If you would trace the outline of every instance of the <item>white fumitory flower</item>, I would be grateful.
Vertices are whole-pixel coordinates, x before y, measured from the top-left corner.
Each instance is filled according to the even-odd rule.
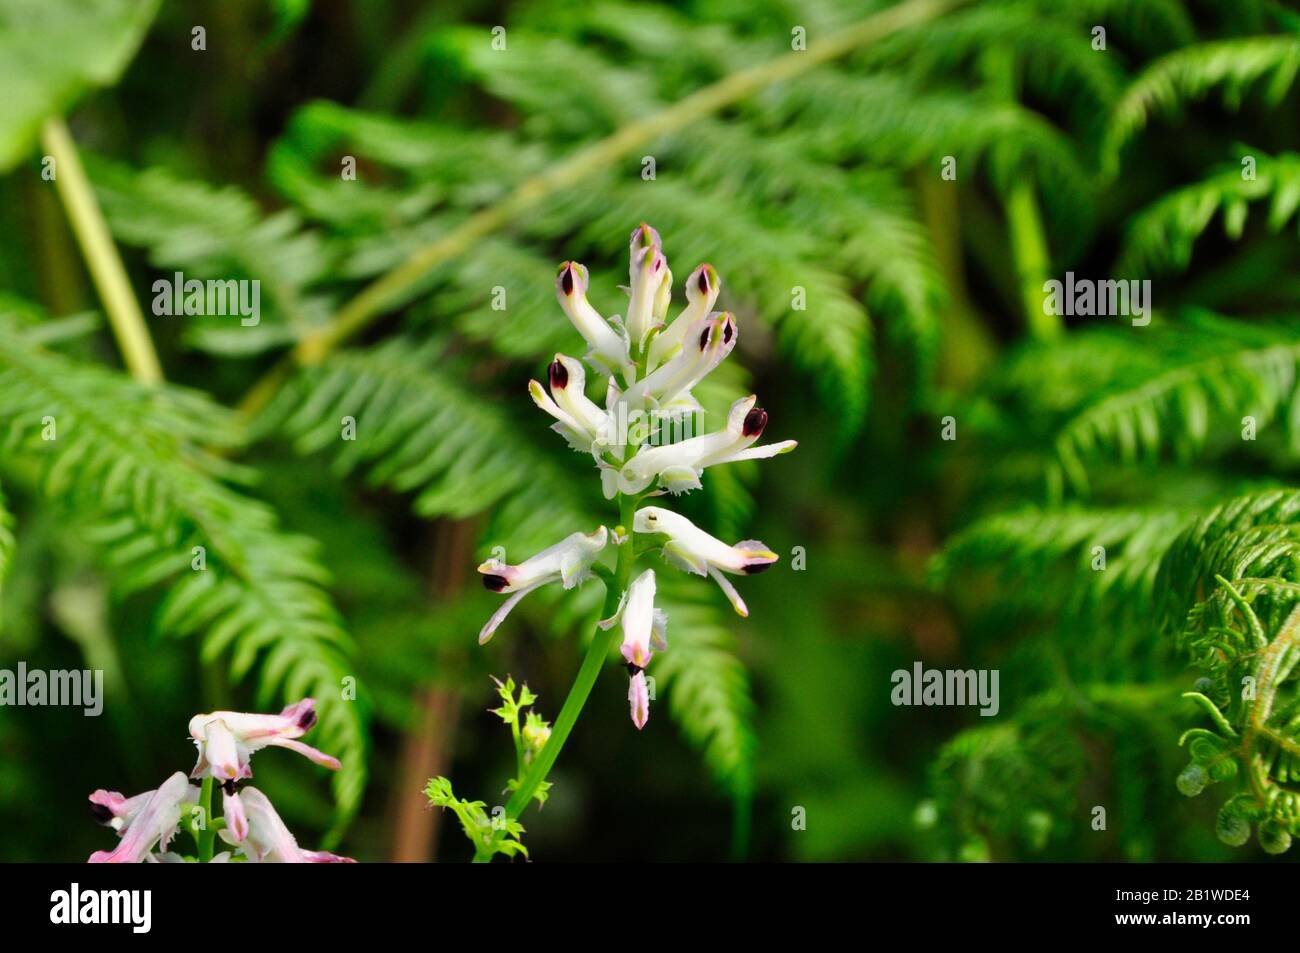
[[[648,722],[649,700],[645,671],[655,650],[667,651],[666,633],[667,615],[655,606],[656,580],[654,569],[647,569],[636,578],[622,595],[619,605],[613,616],[597,623],[604,630],[621,623],[623,637],[621,652],[626,662],[630,676],[629,697],[632,721],[639,730]]]
[[[664,361],[676,355],[684,344],[688,330],[700,320],[710,314],[720,292],[721,284],[717,273],[713,266],[706,263],[698,266],[688,279],[685,288],[688,304],[674,321],[655,336],[651,342],[647,357],[647,370],[652,371]]]
[[[641,493],[657,480],[662,487],[672,493],[677,494],[701,487],[700,476],[706,467],[745,460],[766,458],[794,450],[798,441],[789,440],[760,447],[751,446],[762,434],[768,422],[768,412],[755,406],[757,398],[751,395],[736,401],[730,408],[726,429],[661,446],[642,447],[631,460],[618,469],[617,490],[625,494]]]
[[[618,321],[617,316],[609,322],[594,309],[585,296],[590,282],[586,267],[576,262],[565,262],[560,266],[556,282],[557,297],[565,313],[590,347],[586,356],[592,364],[611,374],[622,373],[629,382],[635,378],[635,365],[629,354],[630,346],[627,330]]]
[[[90,796],[94,819],[116,829],[121,840],[113,851],[96,851],[89,858],[89,863],[139,863],[150,859],[155,846],[164,851],[179,827],[182,805],[197,802],[198,791],[189,781],[183,772],[175,772],[156,790],[128,799],[115,792],[97,791]]]
[[[646,223],[633,230],[630,239],[630,286],[626,328],[631,342],[639,352],[644,350],[647,336],[660,325],[666,312],[671,294],[672,277],[662,250],[662,244],[658,232]]]
[[[593,563],[608,541],[608,530],[603,526],[589,534],[577,532],[517,565],[506,564],[496,559],[487,560],[477,568],[484,575],[483,582],[485,587],[494,592],[511,594],[484,626],[479,635],[480,644],[486,643],[518,602],[527,594],[540,586],[555,582],[562,582],[565,589],[573,588],[590,575]]]
[[[548,370],[549,394],[537,380],[529,381],[529,392],[537,406],[557,419],[551,428],[563,436],[573,449],[591,454],[611,439],[609,414],[585,395],[586,376],[580,361],[558,353]]]
[[[327,852],[303,850],[278,814],[268,798],[257,788],[250,786],[241,791],[247,814],[247,835],[237,840],[227,829],[219,832],[223,840],[238,848],[248,861],[260,863],[353,863],[352,859]]]
[[[745,603],[724,573],[753,575],[767,569],[780,558],[759,540],[746,540],[731,546],[700,529],[685,517],[662,508],[651,506],[636,510],[633,529],[638,533],[666,535],[669,539],[662,548],[664,558],[681,569],[695,574],[711,576],[721,588],[737,613],[742,616],[749,615]]]
[[[197,762],[191,774],[193,778],[212,777],[222,783],[252,777],[250,758],[253,753],[268,746],[282,747],[294,751],[331,770],[338,770],[341,766],[337,759],[297,740],[316,723],[315,701],[309,697],[287,707],[278,715],[218,711],[194,716],[189,723],[189,732],[199,752]]]
[[[681,350],[672,358],[652,372],[621,391],[611,388],[609,398],[611,414],[617,402],[635,409],[648,408],[666,412],[696,410],[700,407],[690,390],[716,368],[734,348],[738,339],[738,328],[734,315],[728,312],[716,312],[694,322],[687,328]]]

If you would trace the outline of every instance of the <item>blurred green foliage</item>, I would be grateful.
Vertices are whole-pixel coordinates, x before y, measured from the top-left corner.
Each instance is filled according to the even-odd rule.
[[[546,811],[524,818],[533,859],[899,859],[1210,860],[1261,855],[1215,840],[1215,810],[1236,787],[1260,796],[1268,843],[1290,822],[1296,676],[1284,665],[1267,709],[1233,702],[1264,641],[1289,660],[1296,511],[1275,489],[1295,480],[1300,439],[1297,210],[1300,206],[1300,13],[1275,0],[989,0],[923,7],[936,15],[659,135],[570,183],[548,184],[547,169],[738,71],[791,61],[890,6],[875,2],[400,2],[148,3],[0,1],[0,72],[17,94],[0,111],[0,523],[0,667],[105,668],[110,695],[101,719],[63,708],[0,708],[0,814],[9,822],[3,860],[80,859],[103,842],[83,813],[91,789],[145,790],[191,757],[183,730],[190,714],[316,693],[323,707],[315,742],[346,762],[331,793],[305,765],[258,764],[260,782],[307,841],[314,826],[359,860],[387,859],[401,839],[428,837],[410,814],[429,776],[447,773],[462,791],[495,791],[509,771],[489,673],[528,682],[545,717],[557,712],[598,609],[594,592],[538,593],[486,649],[473,636],[495,603],[469,576],[495,546],[516,557],[609,519],[585,464],[548,433],[524,386],[578,340],[552,298],[556,262],[586,262],[596,303],[615,301],[629,229],[652,222],[681,276],[701,260],[715,264],[743,332],[737,355],[699,396],[713,414],[752,390],[800,450],[771,468],[721,468],[681,510],[722,537],[760,536],[786,559],[745,590],[752,617],[738,621],[715,591],[660,573],[673,635],[658,671],[659,714],[641,734],[628,727],[621,679],[602,679],[555,772]],[[64,112],[145,311],[160,276],[261,280],[261,323],[220,316],[147,318],[169,384],[151,388],[126,376],[42,160],[39,124]],[[1189,758],[1179,733],[1213,724],[1187,691],[1201,691],[1237,732],[1260,727],[1221,796],[1186,799],[1174,784]],[[1082,277],[1153,280],[1153,319],[1044,316],[1034,289],[1070,270]],[[926,666],[1000,670],[1001,712],[892,706],[890,672]],[[394,286],[350,338],[313,350],[368,284],[446,240],[456,251]],[[543,199],[466,240],[464,229],[527,182]],[[192,546],[206,546],[211,572],[189,572]],[[1233,758],[1204,748],[1192,760],[1213,767]],[[449,837],[438,858],[464,860],[464,845]],[[336,685],[350,675],[360,698],[341,702]],[[43,416],[58,418],[59,440],[41,439]]]

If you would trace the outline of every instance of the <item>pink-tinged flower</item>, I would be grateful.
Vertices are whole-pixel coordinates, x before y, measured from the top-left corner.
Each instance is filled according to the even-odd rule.
[[[89,796],[91,816],[96,822],[109,827],[120,833],[130,820],[148,801],[153,795],[153,790],[127,799],[121,792],[107,791],[99,788]]]
[[[634,517],[634,528],[637,533],[666,535],[668,539],[662,550],[665,559],[685,571],[700,575],[708,575],[715,580],[739,615],[748,616],[748,610],[742,598],[723,573],[752,575],[764,571],[780,558],[759,540],[746,540],[730,546],[700,529],[683,516],[659,507],[650,506],[637,510]]]
[[[267,798],[258,788],[248,786],[240,794],[247,817],[248,825],[246,838],[236,842],[228,830],[218,832],[223,840],[234,845],[249,861],[263,863],[353,863],[353,859],[326,852],[303,850]]]
[[[643,729],[648,720],[649,712],[649,694],[645,671],[633,668],[629,684],[629,699],[631,719],[638,730]]]
[[[797,441],[790,440],[759,447],[750,446],[762,435],[769,417],[765,410],[755,407],[756,397],[751,395],[738,400],[731,406],[726,429],[663,446],[643,447],[618,470],[617,489],[624,494],[638,494],[656,481],[670,493],[677,494],[701,487],[700,476],[706,467],[744,460],[767,458],[793,450],[797,445]]]
[[[585,372],[580,362],[558,353],[548,370],[550,395],[536,379],[529,382],[529,391],[536,405],[557,419],[551,428],[563,436],[573,449],[588,453],[595,452],[598,446],[608,442],[610,426],[608,413],[585,395]]]
[[[125,814],[113,816],[109,822],[122,821],[119,831],[120,839],[116,848],[111,851],[97,851],[90,856],[89,863],[139,863],[149,858],[155,846],[164,851],[179,826],[182,805],[197,802],[198,792],[182,772],[175,772],[158,789],[127,801],[145,800],[139,806]],[[100,804],[92,794],[92,803]]]
[[[629,337],[639,350],[644,348],[646,339],[666,310],[671,292],[672,279],[659,235],[655,229],[644,223],[632,231],[630,238],[630,297],[626,325]]]
[[[249,824],[244,806],[239,792],[233,782],[227,782],[222,788],[223,804],[223,815],[232,841],[239,843],[247,838],[249,830]]]
[[[279,715],[255,714],[221,711],[193,716],[189,724],[189,732],[199,751],[198,761],[190,776],[196,778],[210,776],[223,782],[253,777],[249,762],[251,754],[267,746],[281,747],[294,751],[331,770],[338,770],[341,766],[337,759],[297,740],[314,726],[317,718],[314,699],[307,698],[285,708]]]
[[[738,328],[734,315],[728,312],[712,314],[693,323],[686,329],[681,350],[672,358],[616,395],[616,399],[635,409],[649,408],[670,409],[675,406],[698,407],[690,391],[701,380],[715,369],[734,348],[738,339]]]
[[[652,371],[662,363],[679,353],[685,341],[688,330],[700,320],[709,314],[720,292],[721,283],[716,271],[710,264],[701,264],[688,278],[685,289],[688,304],[674,321],[660,332],[651,340],[647,358],[647,370]]]
[[[596,311],[587,298],[589,279],[587,267],[575,262],[565,262],[559,268],[556,281],[557,298],[566,315],[590,347],[586,356],[589,362],[611,374],[622,373],[629,382],[635,377],[635,366],[629,355],[630,346],[627,333],[616,319],[608,321]]]
[[[623,635],[621,651],[627,662],[643,670],[647,666],[653,654],[652,647],[661,651],[666,650],[666,614],[654,606],[656,590],[656,577],[653,569],[647,569],[636,578],[622,595],[618,608],[613,616],[597,623],[603,630],[621,622]]]
[[[604,548],[608,539],[608,530],[602,526],[589,535],[578,531],[517,565],[508,565],[494,558],[483,563],[477,569],[483,576],[484,586],[491,591],[511,594],[486,623],[479,635],[480,644],[486,643],[518,602],[527,594],[540,586],[559,581],[566,590],[574,587],[590,575],[591,567],[597,556]]]

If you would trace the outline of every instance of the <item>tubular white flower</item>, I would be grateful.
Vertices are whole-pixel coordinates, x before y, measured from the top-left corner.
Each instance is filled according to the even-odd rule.
[[[267,863],[352,863],[353,859],[326,852],[303,850],[276,811],[267,797],[255,787],[249,786],[240,793],[247,816],[247,829],[245,838],[236,841],[227,829],[219,832],[223,840],[235,846],[250,862]]]
[[[647,371],[651,371],[680,351],[690,327],[709,314],[720,292],[721,284],[716,270],[708,263],[699,265],[690,275],[684,287],[688,303],[679,316],[651,340],[647,358]]]
[[[693,401],[689,394],[690,389],[717,367],[735,346],[739,331],[733,314],[726,312],[712,314],[695,322],[687,328],[683,345],[677,355],[640,380],[628,386],[616,399],[633,408],[660,407],[682,401]]]
[[[656,310],[662,315],[671,291],[671,279],[659,234],[649,225],[643,223],[631,232],[629,245],[630,251],[630,298],[627,315],[626,328],[631,341],[640,350],[644,349],[647,337],[656,325]]]
[[[591,534],[576,532],[518,565],[507,564],[495,559],[488,560],[477,568],[484,576],[483,585],[491,591],[511,594],[480,631],[479,644],[486,643],[509,613],[526,594],[543,585],[559,581],[566,590],[572,588],[591,575],[591,567],[597,556],[604,548],[608,539],[608,530],[603,525]]]
[[[623,635],[621,651],[626,661],[639,668],[646,668],[653,654],[652,648],[662,651],[667,650],[666,635],[667,615],[655,607],[656,579],[654,569],[647,569],[636,578],[622,595],[619,605],[614,615],[597,623],[603,630],[621,622]]]
[[[182,805],[197,802],[198,790],[189,781],[183,772],[176,772],[154,791],[139,796],[144,801],[124,820],[119,829],[120,841],[113,851],[97,851],[90,856],[89,863],[139,863],[149,858],[155,846],[164,851],[178,828]],[[92,803],[99,803],[92,794]]]
[[[676,494],[700,488],[700,476],[706,467],[748,459],[766,458],[794,450],[798,441],[790,440],[761,447],[750,447],[763,433],[768,420],[768,412],[755,406],[757,398],[751,394],[734,402],[729,412],[726,429],[663,446],[643,448],[618,470],[618,491],[627,494],[638,494],[657,480],[669,492]]]
[[[338,770],[341,766],[337,759],[297,740],[316,724],[315,701],[307,698],[285,708],[279,715],[254,714],[224,711],[196,715],[189,723],[189,732],[199,751],[198,760],[191,774],[193,778],[212,777],[223,782],[252,777],[250,758],[253,753],[268,746],[282,747],[299,753],[316,763],[332,770]]]
[[[779,557],[760,541],[746,540],[730,546],[700,529],[683,516],[659,507],[649,506],[637,510],[634,517],[634,530],[638,533],[666,535],[669,539],[662,549],[664,559],[687,572],[711,576],[723,591],[737,613],[742,616],[749,615],[745,603],[724,573],[753,575],[768,569]]]
[[[608,442],[610,434],[609,414],[585,395],[585,372],[580,362],[562,354],[557,354],[548,371],[549,395],[539,382],[530,379],[529,392],[537,406],[557,419],[551,428],[563,436],[572,448],[582,452],[591,453]]]
[[[587,359],[610,374],[622,373],[629,382],[635,378],[635,366],[629,355],[630,346],[627,332],[620,327],[616,330],[617,319],[612,323],[601,316],[585,297],[589,283],[588,270],[577,262],[565,262],[560,267],[556,282],[557,298],[567,317],[589,345]]]

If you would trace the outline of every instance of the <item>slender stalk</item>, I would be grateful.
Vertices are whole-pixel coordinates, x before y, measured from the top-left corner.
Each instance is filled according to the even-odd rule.
[[[256,383],[238,407],[245,417],[255,416],[274,395],[292,365],[311,366],[319,363],[340,344],[374,322],[394,300],[424,278],[434,268],[455,257],[562,189],[580,185],[636,148],[727,107],[771,85],[793,79],[821,65],[903,29],[927,21],[964,4],[970,0],[910,0],[874,14],[850,27],[819,39],[807,49],[784,54],[758,66],[736,71],[662,110],[628,124],[523,182],[496,204],[474,214],[439,239],[414,251],[411,255],[347,302],[328,325],[301,340],[287,359]]]
[[[46,121],[42,130],[43,147],[55,161],[55,185],[105,310],[127,369],[136,380],[149,384],[162,382],[163,374],[152,341],[118,253],[81,163],[74,141],[62,118],[56,116]]]
[[[198,841],[198,862],[205,863],[211,861],[213,855],[215,838],[217,829],[211,811],[214,782],[213,776],[203,777],[200,798],[200,806],[203,812],[204,828],[199,832]]]
[[[1025,312],[1026,323],[1031,335],[1038,340],[1049,340],[1063,334],[1064,326],[1061,317],[1044,306],[1047,297],[1044,287],[1050,265],[1050,260],[1037,201],[1032,182],[1022,181],[1012,187],[1007,200],[1007,216],[1018,289]]]

